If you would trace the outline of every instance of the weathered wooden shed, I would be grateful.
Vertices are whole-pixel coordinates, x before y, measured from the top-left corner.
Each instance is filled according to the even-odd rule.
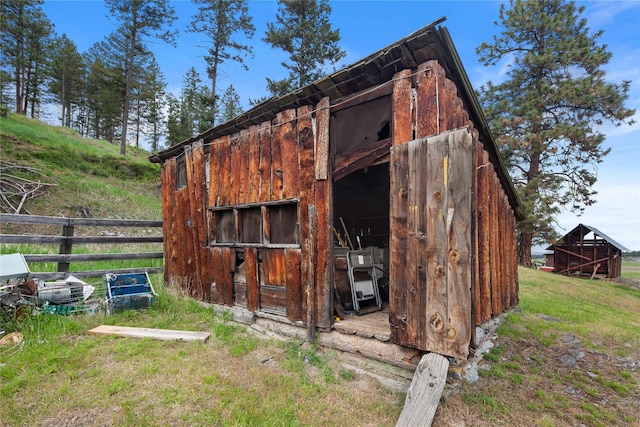
[[[288,95],[267,101],[231,120],[153,156],[149,160],[162,164],[162,187],[165,254],[165,279],[187,288],[194,297],[221,305],[243,307],[256,314],[314,330],[328,331],[334,326],[336,310],[353,308],[353,295],[349,294],[347,246],[365,249],[374,256],[383,313],[388,313],[391,342],[401,346],[466,359],[476,326],[519,303],[514,227],[523,212],[473,90],[450,37],[441,19],[356,63]]]
[[[616,278],[621,275],[622,251],[629,251],[625,247],[595,228],[584,224],[580,224],[565,235],[555,244],[548,247],[549,254],[547,256],[547,266],[553,267],[554,272],[560,274],[594,277]]]

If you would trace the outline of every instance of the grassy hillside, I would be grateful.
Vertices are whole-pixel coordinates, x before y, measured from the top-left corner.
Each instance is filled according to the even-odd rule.
[[[83,138],[75,131],[66,128],[47,125],[39,121],[10,113],[8,118],[0,118],[0,158],[5,162],[9,162],[36,170],[29,172],[19,172],[22,178],[49,184],[41,196],[27,201],[20,213],[57,216],[88,216],[98,218],[161,219],[160,180],[160,165],[149,163],[146,151],[129,146],[125,157],[119,154],[119,146],[103,141]]]

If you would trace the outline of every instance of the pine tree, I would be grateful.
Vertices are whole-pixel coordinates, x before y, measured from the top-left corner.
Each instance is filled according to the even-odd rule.
[[[173,94],[169,93],[167,96],[167,107],[168,111],[167,118],[167,131],[166,142],[168,147],[175,145],[187,139],[191,136],[191,130],[186,128],[187,119],[183,114],[183,109],[180,102]]]
[[[289,61],[281,63],[289,72],[289,77],[279,81],[267,79],[268,89],[272,95],[279,96],[316,81],[326,73],[323,68],[335,64],[347,54],[337,46],[340,39],[339,30],[333,30],[329,21],[331,8],[327,0],[278,0],[279,7],[275,23],[267,23],[266,36],[263,40],[272,46],[283,50],[289,54]]]
[[[252,46],[238,42],[238,37],[252,38],[255,31],[252,19],[248,14],[248,0],[193,0],[199,7],[199,12],[192,19],[190,31],[200,33],[207,37],[208,53],[205,57],[207,65],[207,73],[211,83],[210,99],[211,105],[211,126],[215,125],[217,96],[216,91],[219,69],[226,61],[232,61],[241,64],[245,69],[249,69],[244,62],[244,57],[253,55]]]
[[[480,97],[483,101],[493,131],[510,170],[526,212],[526,219],[518,225],[518,262],[523,265],[531,265],[531,245],[553,240],[555,236],[553,225],[558,214],[567,207],[578,214],[595,202],[596,167],[610,151],[602,146],[605,138],[599,125],[606,121],[619,125],[632,122],[633,112],[622,105],[628,97],[629,81],[616,84],[606,81],[603,69],[612,56],[599,41],[602,31],[592,33],[581,15],[585,7],[577,8],[574,3],[558,0],[516,1],[500,7],[498,24],[504,29],[491,43],[482,43],[476,50],[485,66],[493,66],[506,58],[510,63],[506,81],[498,84],[489,83],[481,89]]]
[[[233,86],[234,85],[230,85],[225,92],[221,100],[221,108],[219,114],[219,122],[224,123],[231,120],[243,112],[242,105],[241,107],[240,97]]]
[[[156,60],[153,57],[145,73],[145,80],[142,86],[141,97],[142,117],[146,122],[148,131],[144,132],[151,137],[151,152],[157,152],[159,148],[159,142],[161,137],[164,133],[164,108],[166,104],[166,84],[164,77]]]
[[[123,54],[127,41],[121,31],[115,31],[104,40],[93,45],[84,56],[89,69],[86,90],[87,95],[86,99],[90,125],[94,137],[104,139],[112,143],[117,143],[116,139],[119,135],[116,128],[121,124],[126,85],[125,76],[125,59]]]
[[[14,101],[13,92],[11,82],[11,75],[5,70],[0,68],[0,112],[10,110],[10,106]]]
[[[78,53],[76,45],[64,34],[55,40],[49,71],[49,92],[53,95],[54,101],[60,104],[61,108],[61,126],[72,127],[72,106],[80,104],[82,97],[82,92],[84,88],[84,64],[82,56]]]
[[[180,99],[176,99],[174,95],[170,94],[167,97],[168,112],[167,127],[167,145],[172,146],[208,129],[213,124],[209,114],[210,108],[210,100],[207,87],[203,85],[200,75],[194,67],[191,67],[184,76]]]
[[[202,84],[202,80],[199,74],[192,66],[187,72],[184,78],[181,96],[181,114],[184,121],[184,129],[188,131],[187,138],[206,130],[212,125],[212,120],[208,112],[211,100],[206,86]]]
[[[1,63],[2,69],[13,75],[15,109],[16,113],[26,115],[30,107],[32,117],[37,116],[37,109],[41,101],[40,96],[45,74],[44,70],[51,46],[52,25],[41,9],[42,0],[0,0],[0,45]]]
[[[142,43],[142,39],[152,37],[157,38],[169,43],[174,43],[175,33],[165,29],[165,26],[172,24],[176,17],[174,8],[170,6],[168,0],[104,0],[111,14],[118,20],[122,22],[122,30],[126,37],[127,43],[125,47],[125,90],[123,108],[120,154],[125,155],[126,151],[127,135],[131,98],[135,80],[135,65],[136,57],[140,52],[139,47]]]

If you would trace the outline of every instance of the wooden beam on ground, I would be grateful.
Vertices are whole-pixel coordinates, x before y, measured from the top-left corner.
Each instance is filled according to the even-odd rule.
[[[445,386],[449,366],[449,362],[447,358],[437,353],[429,353],[423,356],[416,370],[407,394],[404,408],[395,427],[402,427],[407,426],[416,427],[423,426],[427,427],[431,425]]]
[[[145,338],[150,338],[162,340],[187,341],[195,341],[206,342],[211,334],[207,332],[184,331],[176,330],[157,329],[119,326],[101,325],[88,331],[89,333],[96,334],[106,334],[124,337]]]

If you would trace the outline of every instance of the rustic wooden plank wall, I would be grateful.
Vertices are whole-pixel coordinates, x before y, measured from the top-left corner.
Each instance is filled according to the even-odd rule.
[[[475,224],[477,245],[476,270],[476,279],[474,285],[474,321],[476,325],[499,315],[511,307],[518,304],[518,288],[515,229],[516,225],[515,215],[512,209],[495,170],[489,159],[489,155],[482,143],[478,142],[476,146],[476,203],[477,207]]]
[[[331,241],[330,174],[328,157],[321,168],[315,161],[317,150],[328,151],[329,99],[323,99],[319,106],[305,106],[280,112],[272,122],[266,122],[207,143],[198,141],[186,147],[183,155],[187,174],[187,187],[176,189],[177,158],[168,159],[162,166],[163,202],[163,218],[165,222],[166,256],[165,279],[188,289],[194,297],[226,305],[234,305],[234,271],[240,269],[236,286],[238,303],[253,311],[263,308],[285,316],[293,321],[305,321],[308,304],[305,291],[311,276],[318,300],[310,307],[317,307],[317,325],[331,327],[331,295],[328,247]],[[298,204],[298,223],[290,226],[299,228],[300,247],[272,248],[259,243],[246,247],[223,243],[209,244],[216,236],[215,212],[207,209],[255,206],[289,200]],[[306,243],[310,238],[307,220],[311,205],[319,207],[317,227],[327,236],[313,239],[319,247],[310,248]],[[269,241],[269,210],[263,206],[264,238]],[[319,254],[317,266],[309,264],[309,252]],[[207,160],[209,167],[209,183],[205,181]],[[236,251],[243,251],[241,261],[237,260]],[[324,173],[320,180],[316,179],[316,172]]]
[[[517,303],[517,269],[515,261],[515,217],[495,171],[453,83],[447,79],[443,68],[435,60],[419,65],[413,77],[407,70],[394,75],[393,110],[393,144],[390,169],[391,189],[391,237],[390,320],[394,343],[465,358],[474,326],[502,312]],[[443,142],[437,138],[424,138],[460,128],[467,130],[464,137]],[[407,144],[407,149],[394,149],[403,144]]]

